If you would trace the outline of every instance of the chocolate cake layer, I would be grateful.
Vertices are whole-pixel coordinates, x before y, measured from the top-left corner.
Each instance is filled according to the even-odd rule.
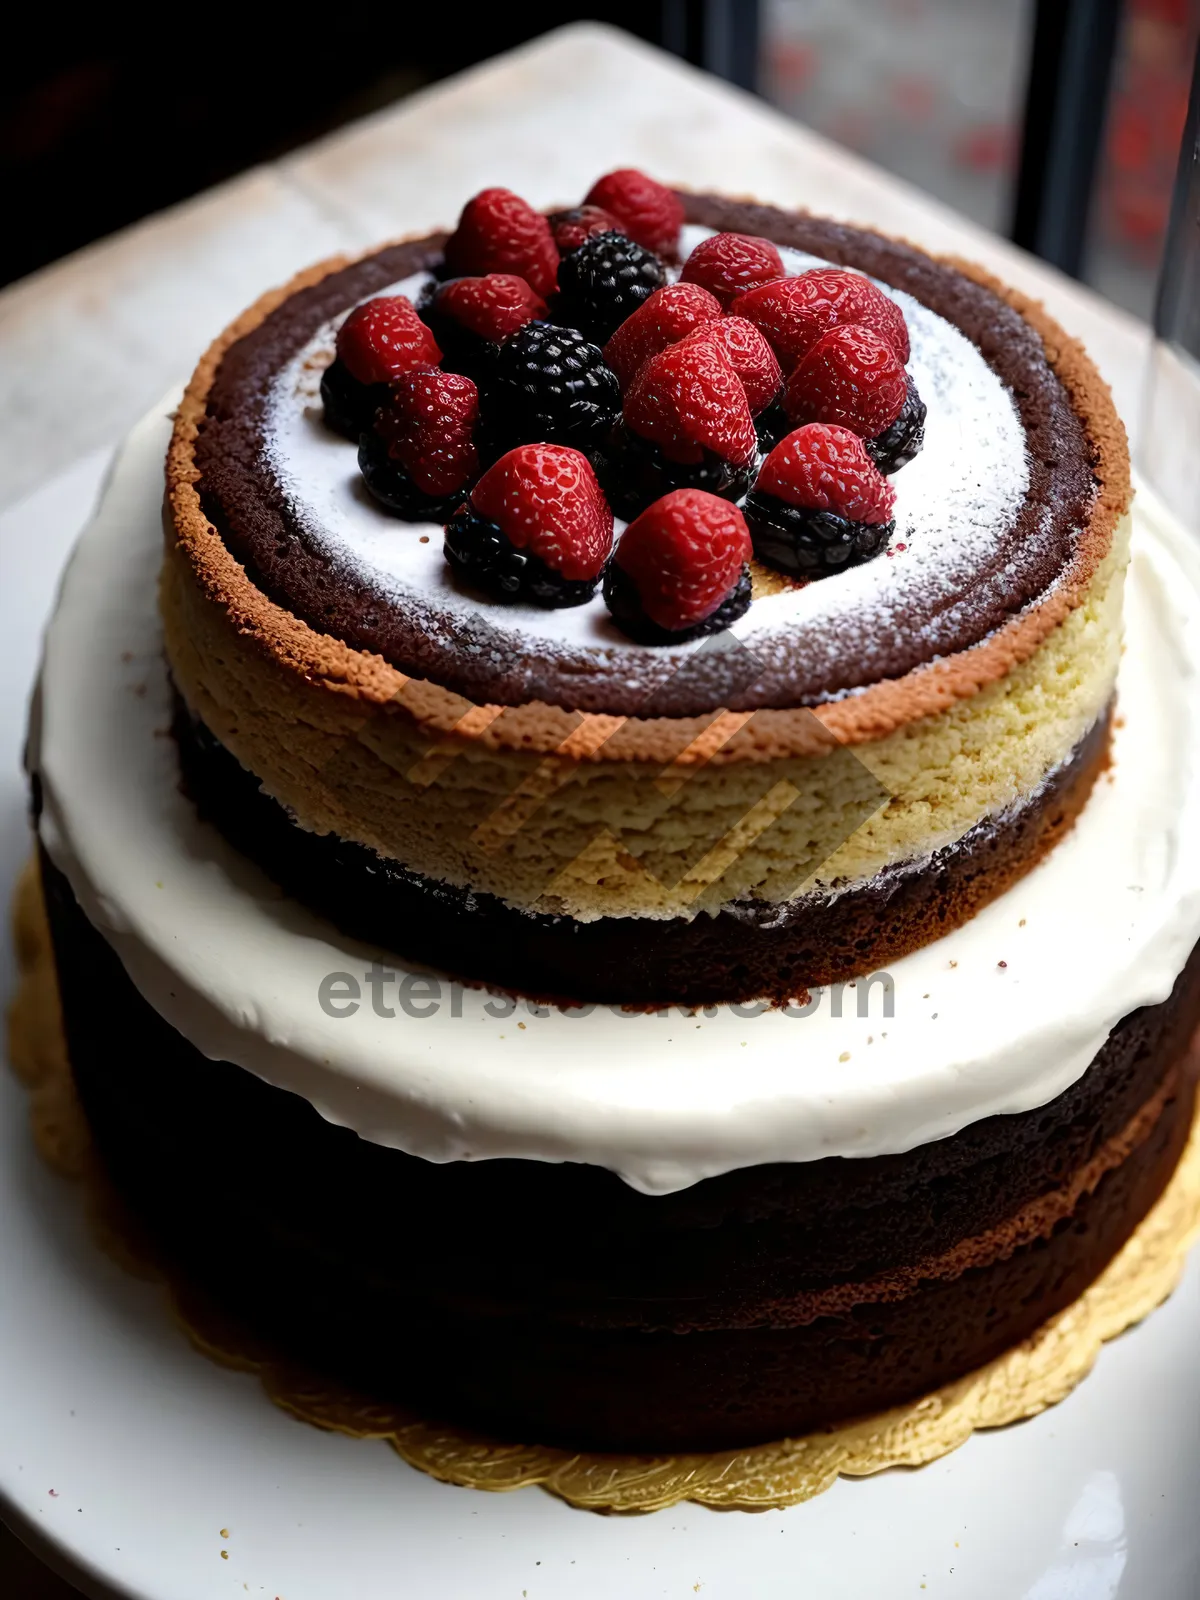
[[[654,692],[655,715],[688,715],[721,705],[734,710],[814,704],[878,681],[892,680],[979,643],[1051,590],[1072,564],[1095,505],[1101,444],[1089,434],[1033,320],[980,274],[935,260],[899,241],[824,219],[706,195],[684,195],[689,222],[760,235],[831,261],[855,267],[907,293],[960,329],[978,348],[1012,395],[1026,433],[1030,480],[1025,501],[974,574],[970,591],[951,602],[934,584],[918,596],[887,638],[873,638],[869,661],[859,632],[850,627],[839,640],[787,638],[778,649],[764,649],[752,681],[724,651],[705,652],[696,671],[669,676]],[[194,456],[203,510],[259,588],[287,611],[324,633],[478,702],[515,706],[534,699],[580,711],[640,715],[647,702],[646,677],[623,678],[620,659],[599,661],[595,655],[500,649],[488,641],[489,609],[482,606],[469,635],[458,625],[447,635],[404,606],[392,605],[353,568],[334,567],[304,526],[305,509],[289,500],[268,462],[267,415],[273,378],[322,326],[360,300],[419,271],[438,269],[444,234],[383,249],[287,295],[225,351],[213,379]],[[1069,343],[1055,329],[1044,336],[1061,341],[1054,354],[1060,361]],[[1106,425],[1120,432],[1105,398]],[[1099,383],[1089,366],[1085,382]]]
[[[1194,955],[1168,1000],[1125,1017],[1081,1080],[1038,1111],[988,1119],[903,1155],[741,1169],[667,1196],[643,1196],[598,1167],[505,1160],[439,1166],[364,1142],[297,1099],[226,1063],[206,1060],[138,995],[111,949],[78,909],[65,879],[42,861],[73,1069],[101,1152],[120,1188],[170,1253],[221,1302],[298,1359],[383,1397],[521,1439],[617,1449],[711,1448],[768,1439],[901,1401],[972,1368],[1024,1336],[1077,1295],[1120,1247],[1164,1186],[1187,1136],[1194,1088],[1186,1047],[1200,1015],[1200,955]]]
[[[745,899],[686,918],[604,917],[589,921],[516,909],[498,898],[422,877],[358,844],[301,829],[203,725],[180,706],[175,725],[185,788],[203,815],[286,891],[356,939],[462,977],[534,995],[641,1006],[766,998],[785,1000],[812,988],[872,972],[960,926],[1022,876],[1071,828],[1107,758],[1110,716],[1106,715],[1037,793],[1021,804],[972,828],[960,841],[925,859],[885,870],[866,883],[830,897],[802,897],[782,903]]]

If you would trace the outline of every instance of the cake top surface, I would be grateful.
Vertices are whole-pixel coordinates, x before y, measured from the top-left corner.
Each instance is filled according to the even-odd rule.
[[[1027,650],[1079,596],[1128,494],[1120,429],[1091,366],[1064,338],[1052,362],[1032,308],[1016,308],[993,285],[895,242],[834,223],[706,197],[688,196],[684,256],[718,228],[774,238],[788,274],[833,261],[870,275],[902,309],[912,343],[908,370],[928,408],[925,448],[893,477],[896,525],[878,558],[802,585],[758,567],[750,607],[723,633],[696,644],[646,644],[624,636],[600,595],[565,609],[496,604],[463,582],[442,556],[442,524],[397,520],[372,499],[357,471],[354,448],[322,421],[317,391],[341,321],[360,302],[388,292],[420,299],[442,259],[442,237],[391,246],[347,267],[320,273],[252,312],[202,369],[192,390],[205,415],[192,455],[204,512],[266,600],[330,639],[480,704],[519,706],[527,703],[631,717],[698,714],[722,704],[733,709],[808,707],[860,700],[886,685],[898,706],[913,675],[995,644],[984,678],[1003,672],[1006,649]],[[849,712],[878,722],[877,706]]]

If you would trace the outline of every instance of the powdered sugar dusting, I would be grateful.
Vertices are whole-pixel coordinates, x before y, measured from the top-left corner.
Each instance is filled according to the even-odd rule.
[[[758,598],[731,631],[765,657],[802,643],[809,659],[833,661],[852,626],[867,679],[872,656],[887,648],[901,628],[911,634],[913,609],[935,620],[970,605],[981,584],[1007,586],[1012,573],[999,559],[1029,487],[1025,432],[1011,395],[974,345],[957,328],[903,292],[879,285],[902,306],[913,343],[909,369],[928,408],[925,448],[896,475],[896,531],[888,555],[807,586]],[[615,628],[599,594],[584,606],[554,611],[496,604],[458,585],[442,555],[442,526],[404,523],[387,514],[371,499],[358,473],[355,449],[324,426],[318,390],[321,371],[331,357],[337,322],[330,322],[281,370],[270,398],[266,431],[269,464],[304,534],[326,563],[418,621],[426,638],[451,649],[485,650],[509,658],[516,651],[589,659],[602,674],[611,663],[625,682],[656,682],[671,659],[692,647],[654,648],[634,644]],[[422,272],[388,289],[416,299],[430,279]],[[822,262],[786,248],[780,252],[790,274]],[[690,227],[683,234],[686,251],[712,230]]]

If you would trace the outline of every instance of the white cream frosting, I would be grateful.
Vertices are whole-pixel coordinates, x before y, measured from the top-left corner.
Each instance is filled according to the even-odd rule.
[[[730,631],[751,646],[803,627],[809,653],[853,627],[860,636],[867,666],[873,639],[888,646],[918,597],[938,596],[937,614],[952,608],[969,594],[1002,535],[1010,528],[1028,492],[1029,472],[1024,429],[1010,393],[979,351],[955,326],[905,293],[880,285],[904,310],[912,347],[909,370],[928,408],[924,449],[894,478],[896,527],[887,556],[807,586],[759,597]],[[405,523],[383,511],[362,484],[354,447],[325,426],[319,394],[320,373],[331,358],[340,317],[323,326],[280,372],[271,392],[267,425],[269,464],[306,537],[333,571],[344,573],[396,606],[423,617],[426,634],[449,641],[486,629],[490,648],[505,651],[582,652],[618,661],[627,682],[640,658],[659,671],[665,656],[686,655],[691,645],[665,649],[634,644],[615,627],[599,592],[583,606],[552,610],[529,606],[480,606],[479,596],[458,586],[442,555],[442,525]],[[417,300],[432,276],[422,272],[385,290]],[[781,251],[789,275],[826,263],[795,250]],[[684,230],[684,255],[713,230],[691,226]]]
[[[597,1163],[646,1192],[668,1192],[742,1165],[904,1151],[995,1113],[1026,1111],[1054,1097],[1082,1074],[1122,1014],[1166,997],[1200,931],[1200,696],[1200,551],[1143,493],[1137,514],[1113,769],[1100,782],[1077,828],[1039,868],[962,930],[892,965],[894,1015],[883,1016],[883,982],[819,996],[808,1016],[725,1006],[704,1014],[560,1013],[442,984],[434,1015],[407,1015],[390,981],[383,1003],[395,1017],[377,1016],[362,980],[371,955],[286,898],[196,816],[179,791],[154,589],[161,552],[160,508],[169,405],[160,406],[132,433],[73,558],[48,632],[31,758],[43,781],[42,840],[146,999],[209,1058],[225,1058],[309,1100],[322,1115],[372,1141],[437,1161],[509,1156]],[[354,1016],[328,1016],[317,1000],[322,982],[336,972],[355,976],[364,996]],[[419,970],[396,967],[411,1013],[432,1004]]]

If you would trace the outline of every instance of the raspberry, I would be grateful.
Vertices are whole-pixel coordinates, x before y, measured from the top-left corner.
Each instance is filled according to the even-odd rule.
[[[513,443],[524,440],[569,443],[585,448],[594,447],[608,432],[620,413],[620,390],[616,377],[604,363],[601,351],[574,328],[557,327],[541,321],[526,324],[500,346],[485,385],[485,412],[500,440]]]
[[[409,520],[445,521],[461,502],[480,467],[476,437],[479,407],[477,387],[469,377],[427,368],[405,375],[389,388],[387,400],[377,413],[373,429],[363,433],[359,454],[360,469],[372,494],[390,509]]]
[[[891,346],[878,334],[863,326],[849,325],[834,328],[820,338],[789,378],[783,402],[794,424],[817,421],[845,427],[865,438],[880,434],[897,420],[905,402],[907,392],[905,371]]]
[[[508,452],[478,481],[470,498],[447,524],[444,550],[449,564],[464,580],[506,601],[531,601],[543,607],[561,607],[584,603],[593,593],[612,547],[613,518],[589,462],[577,451],[563,445],[527,444]]]
[[[376,411],[386,398],[386,383],[416,368],[436,366],[443,355],[433,336],[405,296],[371,299],[353,310],[342,325],[336,340],[336,357],[323,373],[320,387],[326,422],[336,431],[356,442],[363,431],[369,429]]]
[[[743,317],[724,316],[706,323],[690,335],[687,343],[702,341],[720,346],[724,350],[742,383],[752,416],[756,417],[780,397],[783,384],[779,363],[762,333]]]
[[[498,344],[528,322],[547,317],[546,303],[523,278],[512,274],[492,273],[481,277],[467,277],[451,280],[437,290],[433,302],[436,310],[479,338]]]
[[[352,311],[339,330],[336,343],[337,356],[355,380],[364,386],[386,383],[417,367],[437,365],[441,358],[441,352],[431,332],[421,320],[411,302],[402,295],[369,300]]]
[[[735,298],[752,289],[784,277],[785,269],[777,248],[765,239],[733,233],[719,233],[701,242],[689,256],[682,269],[681,280],[702,285],[720,301],[723,309],[728,309]]]
[[[586,239],[599,233],[623,231],[619,222],[611,213],[593,205],[585,205],[580,207],[551,214],[548,218],[555,243],[562,255],[568,254],[584,243]]]
[[[559,256],[547,219],[509,189],[489,188],[477,194],[464,208],[455,231],[446,244],[445,265],[454,276],[473,276],[494,273],[515,274],[523,278],[539,296],[547,297],[554,291]]]
[[[695,284],[676,283],[657,290],[617,329],[604,348],[605,361],[616,373],[624,390],[647,360],[720,315],[720,305],[708,291]]]
[[[753,460],[757,440],[745,392],[725,349],[706,341],[689,339],[660,352],[643,366],[626,396],[624,421],[628,430],[657,444],[668,459],[685,464],[700,463],[706,450],[734,465],[747,465]]]
[[[895,492],[871,461],[861,439],[847,429],[816,423],[794,430],[770,453],[744,506],[758,559],[791,574],[812,580],[868,561],[885,549],[894,527]]]
[[[883,474],[892,474],[914,458],[923,447],[927,409],[916,388],[911,375],[906,375],[906,398],[900,413],[892,424],[877,435],[864,441],[868,455]]]
[[[892,345],[902,365],[909,359],[909,337],[901,308],[863,275],[835,268],[816,268],[800,275],[756,288],[739,297],[731,309],[755,323],[769,340],[787,371],[804,357],[822,336],[836,326],[853,323],[869,327]]]
[[[586,197],[585,204],[600,207],[616,217],[623,233],[648,250],[671,259],[677,255],[680,231],[684,222],[684,206],[674,192],[636,169],[620,169],[604,176],[595,183]]]
[[[661,259],[619,232],[594,235],[561,261],[557,277],[560,293],[559,310],[562,318],[602,343],[659,288],[666,284],[666,272]]]
[[[681,642],[725,629],[749,608],[751,589],[748,562],[753,548],[743,514],[727,501],[695,489],[680,489],[656,501],[626,528],[605,577],[604,598],[618,625],[636,641],[649,644]]]

